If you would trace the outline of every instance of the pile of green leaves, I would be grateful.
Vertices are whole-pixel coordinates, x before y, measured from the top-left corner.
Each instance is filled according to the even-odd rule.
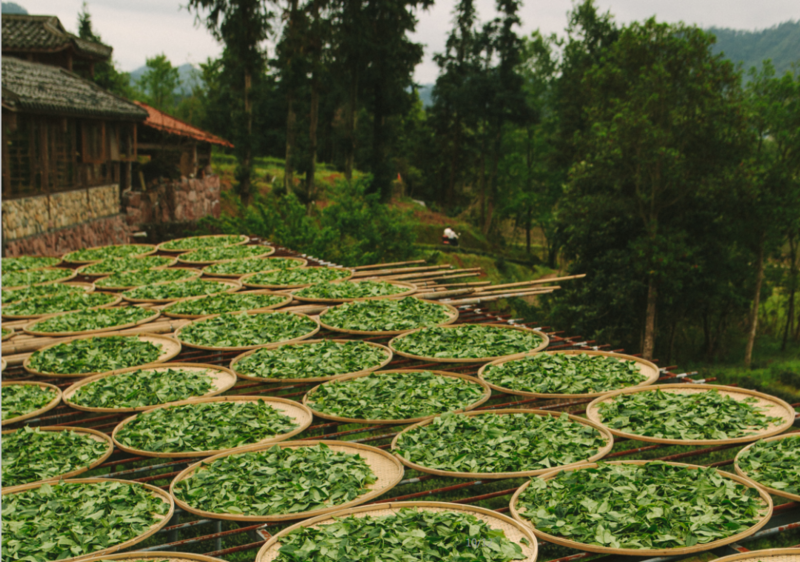
[[[72,276],[74,270],[63,268],[28,270],[4,273],[2,275],[2,286],[7,287],[20,287],[65,280]]]
[[[13,331],[12,329],[2,328],[2,337],[5,337],[10,334],[14,332]]]
[[[232,289],[231,285],[222,282],[207,280],[194,279],[186,281],[171,283],[160,283],[141,286],[123,292],[123,296],[131,299],[152,300],[175,300],[184,298],[221,293]]]
[[[298,297],[313,298],[336,299],[351,299],[373,297],[389,296],[405,292],[409,289],[384,281],[376,281],[368,280],[357,282],[350,281],[346,281],[331,283],[322,283],[310,286],[293,293]]]
[[[362,561],[393,560],[408,562],[442,562],[461,561],[488,562],[506,562],[526,559],[520,546],[506,538],[502,530],[492,528],[472,514],[448,511],[436,512],[405,508],[393,515],[337,518],[335,522],[314,527],[301,527],[281,539],[281,546],[274,562],[329,562],[333,560],[357,560]],[[524,538],[520,541],[528,546],[528,541]]]
[[[79,332],[103,329],[108,329],[127,324],[138,322],[154,317],[157,311],[133,306],[128,307],[86,310],[82,310],[45,318],[31,325],[31,331],[51,333],[68,332]]]
[[[94,281],[97,288],[118,288],[137,287],[150,284],[181,281],[196,278],[198,274],[195,270],[174,268],[174,269],[149,270],[120,273]]]
[[[227,260],[252,258],[266,254],[272,251],[270,246],[256,245],[251,246],[243,245],[236,246],[214,247],[200,249],[189,252],[180,256],[180,261],[203,263],[223,261]]]
[[[535,477],[519,498],[517,509],[525,508],[521,515],[540,531],[581,543],[615,548],[636,549],[655,549],[689,547],[722,539],[744,531],[758,522],[760,510],[765,507],[757,491],[722,476],[713,468],[692,469],[668,465],[660,462],[651,462],[644,465],[609,465],[602,463],[596,468],[560,472],[556,477],[546,481]]]
[[[190,477],[179,482],[174,487],[175,496],[195,508],[214,513],[260,516],[305,512],[339,505],[351,501],[368,492],[367,487],[377,481],[373,471],[360,455],[333,451],[323,444],[292,449],[275,446],[265,450],[233,454],[204,465]]]
[[[719,393],[716,389],[688,394],[658,390],[618,396],[611,401],[600,403],[599,412],[602,423],[612,429],[627,433],[658,438],[693,440],[717,440],[737,438],[755,434],[754,429],[766,429],[771,424],[778,425],[784,420],[779,417],[769,417],[763,414],[764,408],[755,407],[757,401],[753,396],[739,402],[728,395]]]
[[[46,562],[90,554],[130,540],[147,532],[168,513],[170,505],[139,484],[115,482],[87,483],[72,483],[64,481],[56,484],[45,484],[33,490],[5,495],[3,499],[2,524],[2,560],[25,560],[29,562]]]
[[[536,332],[507,329],[489,325],[462,324],[452,327],[431,327],[399,337],[392,344],[397,350],[417,356],[460,359],[472,359],[498,357],[531,351],[542,343],[542,339]]]
[[[320,283],[348,277],[351,272],[347,269],[327,267],[300,267],[298,268],[291,268],[259,273],[253,275],[245,280],[246,283],[256,285],[264,285],[285,286],[289,287]]]
[[[145,256],[141,257],[115,258],[108,258],[96,263],[84,266],[80,269],[80,273],[87,275],[112,275],[118,273],[133,271],[139,271],[168,266],[174,261],[173,258],[158,256]]]
[[[386,299],[380,300],[354,301],[333,307],[328,309],[321,318],[325,324],[335,328],[348,330],[377,332],[384,331],[389,332],[404,331],[429,326],[434,326],[446,321],[449,317],[449,311],[445,306],[426,302],[413,297],[408,297],[397,300]]]
[[[165,370],[139,370],[102,378],[78,388],[69,401],[80,406],[96,408],[133,408],[163,404],[205,395],[214,388],[212,378],[203,371],[186,370],[169,368]]]
[[[30,384],[16,384],[2,387],[2,398],[1,402],[2,410],[2,419],[3,421],[22,416],[39,409],[45,406],[55,399],[57,393],[51,388]]]
[[[262,400],[252,402],[207,402],[160,408],[141,414],[121,428],[116,435],[117,440],[127,447],[159,453],[169,453],[224,450],[255,443],[296,429],[298,425],[289,417]]]
[[[140,340],[137,336],[108,336],[106,337],[92,337],[65,342],[49,348],[35,351],[30,357],[29,366],[37,372],[53,374],[68,374],[99,373],[147,364],[157,360],[162,351],[162,345]]]
[[[460,378],[447,377],[426,371],[416,372],[399,372],[377,373],[342,381],[334,380],[323,384],[308,394],[308,406],[317,411],[343,418],[381,420],[401,420],[419,418],[463,409],[479,400],[484,394],[483,388],[474,382]]]
[[[211,347],[245,347],[262,345],[295,339],[311,333],[317,329],[317,324],[307,317],[289,313],[271,312],[250,314],[245,313],[231,314],[227,313],[211,318],[198,320],[181,329],[179,339],[185,343]]]
[[[254,294],[246,293],[226,293],[206,296],[202,298],[185,300],[174,303],[165,308],[165,311],[173,314],[203,316],[234,312],[239,312],[260,309],[286,302],[290,298],[286,296],[273,294]]]
[[[2,258],[2,271],[7,273],[54,266],[60,262],[60,258],[36,256],[21,256],[19,257],[6,257]]]
[[[277,258],[255,258],[237,259],[214,264],[208,266],[203,269],[204,273],[211,275],[242,275],[279,269],[285,269],[301,267],[302,262],[289,258]]]
[[[79,286],[57,283],[47,285],[33,286],[18,289],[2,291],[2,304],[7,304],[48,295],[62,295],[76,293],[86,293],[85,289]]]
[[[574,355],[538,353],[534,355],[487,368],[484,373],[484,379],[493,385],[518,391],[546,394],[579,394],[605,392],[639,384],[647,378],[640,370],[637,362],[602,356],[596,356],[585,354]]]
[[[144,255],[152,251],[152,247],[148,246],[134,245],[112,245],[102,247],[83,249],[69,253],[64,256],[64,260],[73,263],[90,262],[101,261],[110,258],[127,258]]]
[[[78,291],[52,295],[46,295],[3,306],[3,314],[9,316],[37,316],[82,310],[105,305],[114,301],[116,297],[110,294],[101,292],[89,293]]]
[[[2,487],[20,485],[56,477],[90,465],[102,457],[109,450],[109,443],[95,439],[90,434],[72,431],[42,431],[38,428],[25,427],[3,437],[2,442]]]
[[[474,416],[467,416],[463,414],[445,414],[426,425],[409,432],[402,433],[398,439],[396,452],[413,463],[430,468],[454,472],[475,472],[484,473],[517,472],[545,469],[583,461],[597,453],[606,443],[601,433],[592,427],[572,421],[565,413],[558,416],[544,416],[517,413],[513,414],[485,414]]]
[[[170,241],[165,243],[160,246],[161,249],[171,251],[185,251],[208,248],[213,248],[229,246],[241,243],[243,238],[241,235],[228,235],[226,236],[201,236],[189,237]]]
[[[307,344],[288,344],[272,349],[260,349],[237,362],[235,366],[236,372],[243,375],[273,379],[296,378],[320,378],[356,372],[379,365],[387,359],[387,352],[359,341],[336,342],[331,340],[324,340],[319,342]]]
[[[772,441],[758,441],[741,455],[738,461],[738,466],[748,477],[765,486],[791,494],[800,495],[800,432],[791,436]]]

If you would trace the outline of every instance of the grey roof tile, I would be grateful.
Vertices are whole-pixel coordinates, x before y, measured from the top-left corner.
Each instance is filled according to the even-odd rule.
[[[72,46],[77,52],[93,58],[108,59],[112,53],[112,47],[83,39],[66,31],[57,17],[52,16],[13,15],[2,14],[2,51],[58,51]]]

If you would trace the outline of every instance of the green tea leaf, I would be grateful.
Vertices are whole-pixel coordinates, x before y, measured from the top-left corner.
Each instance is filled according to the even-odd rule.
[[[2,271],[6,273],[54,266],[60,262],[60,258],[53,257],[31,256],[22,256],[18,257],[6,257],[2,258]]]
[[[173,258],[158,256],[145,256],[141,257],[115,258],[106,258],[99,262],[84,266],[78,272],[85,275],[112,275],[118,273],[147,270],[159,267],[165,267],[174,262]]]
[[[82,291],[51,295],[45,295],[9,304],[3,307],[3,314],[10,316],[36,316],[53,314],[87,309],[108,304],[114,301],[116,296],[106,293],[87,293]]]
[[[212,318],[197,320],[182,329],[178,338],[185,343],[212,347],[245,347],[262,345],[295,339],[310,334],[317,329],[317,324],[307,317],[290,313],[271,312],[250,314],[245,313],[231,314],[223,314]]]
[[[85,293],[86,291],[83,287],[58,283],[53,284],[33,286],[11,290],[2,290],[2,304],[6,304],[20,302],[27,299],[50,295],[60,295],[80,293]]]
[[[21,384],[17,385],[8,385],[2,387],[2,421],[22,416],[37,410],[49,404],[57,395],[56,391],[50,388],[29,384]]]
[[[786,493],[800,495],[800,432],[790,436],[772,441],[759,441],[742,453],[738,461],[738,466],[750,478],[762,485],[779,490]]]
[[[181,315],[202,316],[234,312],[241,312],[260,309],[288,302],[292,298],[283,295],[271,294],[256,294],[246,292],[242,293],[225,293],[212,295],[197,299],[189,299],[171,304],[165,308],[164,312]]]
[[[228,235],[224,236],[201,236],[189,237],[170,241],[165,243],[160,246],[161,249],[170,251],[187,250],[193,250],[207,248],[213,248],[229,246],[241,243],[246,237],[239,235]]]
[[[310,286],[295,292],[294,294],[299,297],[325,299],[352,299],[372,297],[390,296],[408,291],[406,287],[395,285],[385,281],[373,281],[369,280],[354,282],[356,281],[346,281],[322,283]]]
[[[141,286],[122,292],[123,296],[131,299],[148,300],[173,300],[204,295],[223,293],[224,292],[232,289],[232,285],[225,283],[216,281],[195,279],[191,280],[173,283],[160,283]]]
[[[282,269],[267,272],[263,272],[255,274],[243,281],[248,284],[259,285],[265,285],[284,286],[289,287],[323,282],[346,278],[352,273],[349,270],[341,268],[323,267],[300,267],[296,268]]]
[[[461,324],[453,327],[431,327],[398,337],[392,344],[396,349],[416,356],[461,359],[472,359],[498,357],[529,352],[541,345],[543,340],[536,332],[516,330],[488,325]]]
[[[158,312],[151,309],[130,306],[128,307],[86,310],[82,310],[45,318],[31,325],[30,330],[36,332],[56,333],[63,332],[80,332],[112,328],[145,320],[154,316]]]
[[[243,245],[236,246],[212,247],[195,250],[181,255],[180,260],[186,262],[196,262],[200,263],[207,262],[215,262],[234,259],[252,258],[258,256],[262,256],[268,253],[272,250],[270,246],[256,245],[249,246]]]
[[[157,360],[162,351],[162,345],[142,340],[135,336],[109,336],[105,337],[92,337],[65,342],[49,348],[35,351],[31,356],[29,362],[30,367],[39,373],[68,374],[99,373],[147,364]]]
[[[73,270],[64,268],[53,268],[49,269],[44,269],[28,270],[4,273],[2,275],[2,286],[7,287],[17,287],[28,286],[59,281],[68,279],[74,274]]]
[[[97,288],[109,288],[138,287],[158,283],[173,282],[187,280],[195,278],[199,276],[198,272],[193,270],[176,268],[172,269],[149,270],[120,273],[94,281]]]
[[[238,259],[222,262],[207,266],[203,270],[206,275],[242,275],[279,269],[297,268],[302,266],[302,262],[292,258],[284,258],[276,257],[274,258],[254,258]]]
[[[99,261],[110,258],[128,258],[136,256],[141,256],[152,251],[152,246],[130,245],[111,245],[102,247],[83,249],[72,252],[64,256],[64,260],[70,262],[90,262]]]
[[[433,326],[445,322],[449,317],[449,309],[443,305],[423,301],[413,297],[407,297],[397,300],[388,299],[382,300],[354,301],[330,308],[321,317],[321,321],[334,328],[354,331],[385,332],[405,331],[427,326]]]

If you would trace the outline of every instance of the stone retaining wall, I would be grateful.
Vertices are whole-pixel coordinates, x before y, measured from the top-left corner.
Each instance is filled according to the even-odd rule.
[[[206,216],[220,217],[220,181],[217,175],[208,175],[202,179],[183,178],[176,181],[164,181],[146,191],[137,191],[127,190],[123,192],[123,207],[127,217],[127,222],[131,227],[152,223],[179,222],[194,221]]]
[[[80,224],[35,235],[15,240],[4,240],[5,256],[10,257],[24,255],[58,256],[82,248],[113,244],[124,244],[130,242],[130,231],[123,214],[117,214],[112,216],[92,220]]]

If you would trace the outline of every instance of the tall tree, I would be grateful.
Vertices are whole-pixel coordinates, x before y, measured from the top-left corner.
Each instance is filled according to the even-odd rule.
[[[178,70],[167,58],[164,53],[146,59],[146,70],[137,81],[136,85],[142,93],[147,103],[160,110],[171,112],[175,107],[177,99],[176,91],[181,85],[180,75]]]
[[[91,79],[101,87],[123,97],[134,97],[134,93],[130,84],[130,74],[118,70],[115,61],[111,60],[96,63],[94,69],[94,74]],[[90,14],[86,2],[84,2],[81,11],[78,15],[78,34],[80,38],[95,42],[102,43],[101,37],[93,28]]]

